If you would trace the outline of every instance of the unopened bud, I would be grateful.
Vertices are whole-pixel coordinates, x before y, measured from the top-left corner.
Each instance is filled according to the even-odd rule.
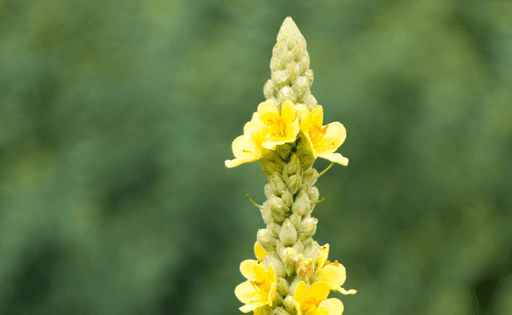
[[[289,209],[281,198],[274,196],[270,198],[270,208],[274,217],[274,218],[277,222],[281,222],[286,216],[290,209]]]
[[[288,293],[288,289],[289,285],[287,281],[283,278],[279,278],[277,281],[277,288],[278,292],[283,296],[286,296]]]
[[[302,184],[302,182],[300,174],[294,174],[296,175],[289,176],[288,179],[287,183],[291,193],[294,194],[299,190]]]
[[[273,223],[269,223],[267,227],[267,231],[268,229],[272,234],[274,236],[277,238],[279,235],[281,228],[282,227],[278,224],[271,222]]]
[[[287,206],[287,207],[291,207],[293,203],[293,197],[291,193],[287,190],[282,194],[281,198]]]
[[[312,217],[305,219],[299,224],[299,240],[303,241],[309,238],[315,234],[316,230],[316,224],[318,220],[315,218],[310,218]]]
[[[304,251],[304,247],[301,241],[299,239],[293,246],[293,247],[297,253],[303,253]]]
[[[294,259],[294,257],[297,253],[294,248],[291,247],[287,247],[282,250],[282,256],[285,269],[288,276],[290,276],[295,272],[296,266],[295,268],[296,263]]]
[[[310,186],[313,186],[315,183],[318,177],[318,173],[314,168],[310,169],[306,172],[303,175],[304,183],[305,183]]]
[[[309,210],[311,206],[310,203],[309,199],[306,193],[299,193],[298,197],[295,201],[292,206],[292,212],[297,214],[301,216],[305,215]]]
[[[301,221],[301,216],[299,214],[295,213],[293,213],[289,218],[290,221],[297,230]]]
[[[291,314],[295,314],[296,312],[296,306],[295,306],[293,297],[291,292],[289,292],[289,295],[284,299],[284,303],[283,303],[286,310],[287,311]],[[297,276],[296,278],[298,278]]]
[[[286,185],[281,178],[277,173],[273,173],[270,179],[270,182],[272,186],[273,186],[277,196],[281,196],[287,189]]]
[[[283,245],[288,246],[294,245],[297,239],[297,231],[291,222],[287,219],[284,223],[281,229],[279,236],[279,238],[283,244]]]
[[[277,240],[268,229],[259,229],[257,233],[257,240],[260,245],[268,252],[275,250],[276,242]]]
[[[280,259],[274,256],[270,255],[268,255],[266,260],[265,262],[272,266],[274,270],[277,277],[282,278],[286,276],[286,270],[285,272],[284,266]],[[269,267],[267,266],[266,266],[267,268]]]
[[[274,187],[269,183],[265,185],[264,190],[265,196],[269,199],[274,195],[276,195],[276,191]]]
[[[319,196],[319,192],[317,187],[315,186],[308,188],[308,193],[307,193],[310,200],[314,201],[318,200]]]
[[[273,222],[273,217],[272,212],[270,208],[270,204],[268,200],[264,202],[260,210],[261,210],[263,219],[266,224],[269,224]]]
[[[282,172],[288,176],[289,176],[293,175],[299,172],[300,168],[300,162],[296,154],[292,154],[292,155],[290,158],[290,162],[286,164]]]

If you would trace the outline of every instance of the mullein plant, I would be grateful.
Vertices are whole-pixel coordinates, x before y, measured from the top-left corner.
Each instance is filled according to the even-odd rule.
[[[244,305],[239,309],[244,313],[253,312],[258,315],[276,314],[281,315],[343,314],[343,303],[337,298],[327,298],[331,290],[345,295],[356,294],[356,290],[345,290],[342,286],[346,279],[346,268],[337,261],[328,261],[329,243],[321,246],[311,238],[316,231],[317,219],[311,216],[316,204],[320,202],[318,189],[314,186],[316,179],[336,163],[347,166],[348,159],[335,152],[346,139],[346,131],[343,125],[337,121],[323,126],[323,108],[311,93],[310,88],[313,81],[313,73],[309,66],[310,61],[305,39],[291,18],[287,17],[280,29],[271,61],[271,78],[264,86],[265,101],[259,104],[250,121],[245,124],[242,135],[236,138],[231,145],[236,159],[226,161],[225,165],[230,168],[252,161],[261,161],[264,173],[270,178],[264,189],[267,200],[260,206],[253,202],[260,210],[267,227],[258,231],[254,250],[256,258],[243,261],[240,266],[241,273],[247,280],[236,287],[235,295]],[[320,175],[312,166],[317,156],[331,161],[331,165]]]

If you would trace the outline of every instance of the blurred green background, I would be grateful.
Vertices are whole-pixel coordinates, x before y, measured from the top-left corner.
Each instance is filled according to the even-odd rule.
[[[347,266],[346,289],[358,289],[356,296],[341,297],[347,314],[512,314],[512,162],[512,1],[504,1],[233,1],[115,1],[1,0],[0,5],[0,314],[240,314],[233,288],[245,280],[239,272],[240,261],[252,258],[257,229],[265,227],[258,210],[244,198],[247,193],[258,203],[264,202],[263,186],[268,182],[258,162],[225,169],[224,160],[233,158],[230,145],[263,98],[263,85],[270,76],[269,64],[279,27],[287,15],[292,17],[307,40],[315,81],[311,90],[325,110],[325,122],[341,121],[347,129],[348,139],[338,151],[350,159],[349,167],[334,166],[316,184],[325,200],[313,212],[320,221],[315,239],[321,244],[330,243],[331,256]],[[314,166],[322,171],[329,163],[318,160]]]

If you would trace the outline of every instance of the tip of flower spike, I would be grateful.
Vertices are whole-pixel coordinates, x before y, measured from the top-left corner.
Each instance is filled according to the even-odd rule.
[[[291,17],[287,17],[284,21],[282,25],[278,34],[278,40],[282,37],[289,37],[302,36],[297,26]]]

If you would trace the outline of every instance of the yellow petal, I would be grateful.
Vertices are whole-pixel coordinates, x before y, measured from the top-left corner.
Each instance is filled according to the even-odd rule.
[[[328,257],[329,251],[329,247],[330,245],[328,243],[321,247],[320,248],[321,254],[319,258],[318,259],[318,267],[316,267],[321,269],[324,265]]]
[[[264,306],[268,304],[268,301],[261,301],[257,302],[245,305],[241,307],[240,306],[240,311],[244,313],[247,313],[254,310]]]
[[[345,141],[346,137],[346,129],[340,122],[334,122],[329,124],[326,132],[322,139],[317,143],[315,148],[319,153],[330,152],[335,152],[339,147]]]
[[[349,161],[348,158],[344,157],[339,153],[322,153],[317,155],[332,162],[341,164],[342,165],[347,166]]]
[[[237,166],[241,164],[258,160],[260,157],[261,153],[257,146],[251,133],[240,136],[235,139],[232,144],[232,149],[234,154],[236,158],[233,160],[226,160],[225,163],[226,167],[231,168]]]
[[[274,281],[271,285],[268,296],[269,305],[272,306],[272,301],[277,294],[277,283],[275,282]]]
[[[245,281],[237,286],[235,289],[235,294],[236,296],[242,303],[247,304],[257,302],[262,300],[262,297],[260,292],[255,289],[253,285],[249,281]]]
[[[269,102],[263,102],[258,105],[257,113],[259,118],[264,124],[269,125],[268,121],[275,121],[280,117],[278,109],[275,105]]]
[[[317,315],[341,315],[343,312],[344,308],[343,304],[340,300],[335,298],[330,298],[332,299],[327,299],[322,301],[314,314]]]
[[[353,295],[357,293],[357,290],[352,289],[348,290],[348,291],[341,287],[340,287],[336,290],[339,292],[345,295]]]
[[[244,260],[240,265],[240,270],[242,274],[246,279],[254,281],[256,280],[256,274],[254,273],[253,266],[258,265],[258,261],[254,260]]]
[[[308,135],[311,124],[311,114],[309,110],[304,105],[300,105],[296,108],[298,108],[300,116],[300,120],[301,124],[300,126],[302,131],[306,134]]]
[[[298,315],[302,315],[302,312],[300,303],[296,302],[297,301],[293,301],[294,304],[296,308],[297,312]]]
[[[295,121],[297,112],[295,105],[290,101],[288,100],[284,102],[284,103],[281,110],[281,117],[286,123],[288,125]]]
[[[269,280],[269,274],[261,265],[257,264],[253,265],[252,266],[253,273],[255,277],[254,281],[259,282],[261,282],[265,280]]]
[[[339,264],[338,267],[331,265],[327,265],[322,268],[320,276],[320,281],[325,281],[329,285],[330,289],[335,291],[345,282],[346,278],[346,270],[343,265]]]
[[[325,282],[321,281],[319,281],[312,284],[307,291],[307,295],[306,300],[322,301],[323,300],[328,296],[330,289],[329,285]]]
[[[272,283],[277,281],[274,269],[271,264],[269,267],[268,274],[270,282]]]
[[[311,124],[314,125],[321,127],[322,127],[323,121],[323,108],[321,105],[317,105],[311,112]]]
[[[254,315],[271,315],[272,309],[267,305],[265,306],[264,306],[255,310],[254,311]]]
[[[302,304],[304,303],[306,299],[307,287],[305,282],[301,281],[297,286],[294,295],[294,301],[300,304]],[[297,311],[300,312],[300,308],[297,308]]]
[[[258,260],[261,260],[264,256],[268,255],[268,254],[262,246],[257,242],[255,242],[254,249],[255,255]]]

